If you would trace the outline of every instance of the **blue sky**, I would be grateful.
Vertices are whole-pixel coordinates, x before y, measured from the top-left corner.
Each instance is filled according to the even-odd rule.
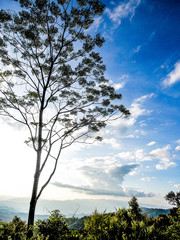
[[[131,112],[131,116],[127,119],[121,119],[114,122],[101,132],[104,139],[102,143],[91,145],[75,145],[62,154],[57,171],[51,183],[43,194],[41,198],[62,200],[71,199],[115,199],[124,200],[129,199],[135,194],[142,203],[157,206],[166,206],[164,195],[171,190],[176,191],[180,190],[180,90],[180,13],[180,0],[118,0],[114,1],[102,0],[106,5],[103,15],[96,18],[93,25],[88,32],[92,34],[100,32],[105,38],[106,42],[101,49],[97,49],[101,54],[107,69],[106,76],[117,91],[123,94],[123,103]],[[0,140],[2,148],[1,169],[1,182],[6,178],[6,183],[0,191],[1,196],[29,197],[31,190],[31,184],[34,168],[33,154],[23,143],[27,132],[19,132],[13,127],[1,121],[1,127],[2,139]],[[5,8],[6,1],[1,1],[1,6]],[[12,145],[10,153],[6,146]],[[10,179],[15,179],[13,184]],[[16,158],[16,163],[12,160]],[[11,165],[11,170],[7,169]]]

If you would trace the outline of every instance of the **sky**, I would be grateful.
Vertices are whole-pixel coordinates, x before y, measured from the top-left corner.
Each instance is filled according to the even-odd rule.
[[[104,141],[91,145],[81,144],[72,146],[62,153],[56,173],[48,187],[44,191],[41,198],[51,200],[96,199],[127,201],[133,196],[137,197],[139,201],[145,205],[162,206],[169,206],[163,197],[170,191],[180,191],[180,84],[180,13],[180,0],[101,0],[106,6],[103,15],[96,17],[89,33],[92,34],[100,32],[106,40],[102,48],[98,49],[106,66],[106,76],[117,91],[123,95],[122,103],[130,110],[131,116],[126,119],[120,119],[111,123],[101,133]],[[28,138],[25,129],[19,129],[0,118],[0,130],[1,134],[0,143],[1,148],[0,163],[0,198],[11,197],[30,197],[35,164],[35,154],[23,142]],[[0,8],[13,8],[15,4],[10,1],[2,0],[0,4]],[[42,177],[45,179],[47,173]]]

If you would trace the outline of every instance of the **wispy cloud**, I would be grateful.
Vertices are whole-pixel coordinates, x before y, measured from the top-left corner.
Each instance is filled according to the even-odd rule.
[[[175,184],[174,187],[180,189],[180,184]]]
[[[174,66],[174,68],[167,76],[162,83],[163,87],[169,87],[173,85],[178,82],[180,82],[180,61],[178,61]]]
[[[118,187],[120,188],[116,191],[104,189],[95,189],[91,188],[88,186],[75,186],[67,184],[63,184],[58,182],[56,182],[52,184],[57,187],[70,189],[75,191],[85,193],[91,195],[102,196],[100,195],[107,196],[122,197],[126,196],[127,197],[131,197],[135,195],[139,197],[151,197],[154,195],[151,193],[146,193],[138,191],[135,189],[130,189],[124,188]]]
[[[140,179],[142,180],[140,181],[149,182],[156,177],[144,177]]]
[[[148,99],[152,98],[154,94],[152,93],[153,94],[148,94],[138,98],[134,100],[131,106],[130,111],[133,118],[136,119],[140,116],[145,115],[146,115],[152,112],[151,110],[147,110],[144,108],[142,108],[143,103]]]
[[[150,142],[145,146],[152,146],[157,143],[156,142],[156,141],[152,141]]]
[[[126,82],[129,77],[129,76],[125,74],[123,75],[122,76],[118,78],[118,83],[113,84],[113,87],[116,89],[114,90],[118,90],[124,87],[126,83]]]
[[[114,23],[114,28],[116,28],[120,25],[123,18],[125,18],[129,17],[131,20],[135,14],[135,11],[138,6],[139,5],[141,1],[139,0],[129,0],[128,2],[124,2],[120,4],[112,10],[111,10],[108,8],[106,8],[105,12],[108,16]]]
[[[97,16],[99,17],[94,18],[94,21],[89,30],[92,31],[92,30],[96,32],[99,28],[102,22],[104,21],[102,16]]]
[[[139,45],[134,49],[133,50],[134,53],[138,53],[140,50],[142,46],[140,45]]]
[[[140,116],[147,115],[149,115],[152,111],[145,108],[143,105],[145,102],[147,100],[153,97],[154,94],[152,93],[153,94],[148,94],[138,98],[134,100],[129,108],[131,115],[128,119],[123,118],[112,122],[108,125],[112,127],[111,131],[111,135],[112,134],[122,138],[126,138],[127,137],[126,135],[127,131],[129,128],[134,126]],[[136,137],[137,134],[131,134],[133,133],[127,135],[131,138]],[[112,129],[114,128],[115,130]]]

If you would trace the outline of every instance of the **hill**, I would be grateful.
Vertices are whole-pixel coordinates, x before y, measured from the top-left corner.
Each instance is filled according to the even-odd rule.
[[[28,214],[24,212],[16,211],[14,208],[6,206],[0,206],[0,219],[2,219],[4,221],[8,222],[12,220],[14,216],[19,216],[22,220],[27,221],[27,216]],[[142,207],[143,212],[145,212],[149,218],[151,216],[155,218],[158,217],[159,214],[164,213],[167,215],[169,213],[169,209],[153,208],[148,208]],[[90,215],[91,214],[84,214],[85,216],[82,216],[82,214],[78,216],[80,217],[75,217],[70,223],[70,227],[76,229],[83,226],[84,218],[85,220],[86,216]],[[35,217],[35,219],[47,219],[49,215],[45,215],[37,214]]]
[[[16,216],[20,217],[23,221],[27,221],[27,218],[28,214],[23,212],[16,211],[16,210],[10,207],[5,206],[1,207],[3,206],[0,206],[0,219],[6,222],[8,222],[12,220],[14,216]],[[36,214],[35,219],[43,219],[48,218],[48,215],[37,215]]]

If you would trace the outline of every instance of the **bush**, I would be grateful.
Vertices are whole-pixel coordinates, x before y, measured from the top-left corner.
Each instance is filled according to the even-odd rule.
[[[25,222],[20,219],[19,217],[15,216],[12,221],[8,223],[9,222],[0,222],[0,240],[25,240],[26,238],[26,231],[27,227]]]

